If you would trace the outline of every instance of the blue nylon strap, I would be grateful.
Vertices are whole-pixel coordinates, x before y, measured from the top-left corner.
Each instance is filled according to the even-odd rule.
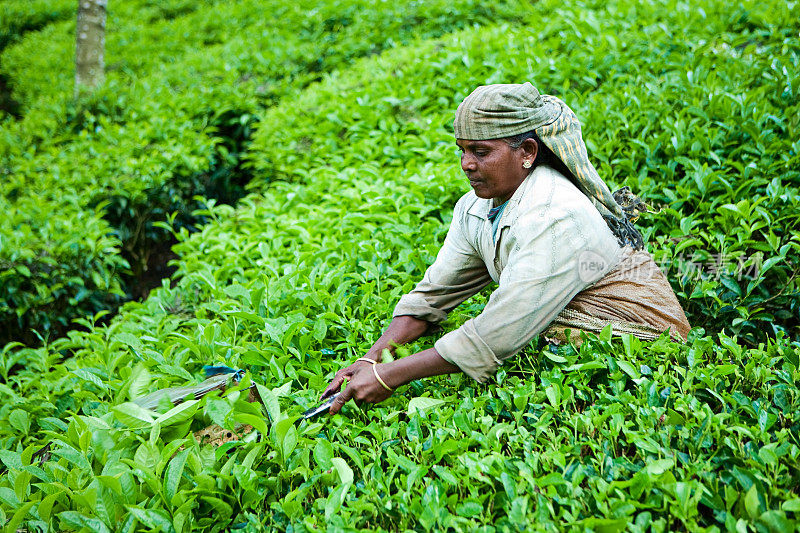
[[[245,371],[241,370],[234,369],[226,366],[214,366],[206,365],[202,368],[204,369],[206,378],[221,374],[234,374],[234,379],[239,380],[244,375]]]

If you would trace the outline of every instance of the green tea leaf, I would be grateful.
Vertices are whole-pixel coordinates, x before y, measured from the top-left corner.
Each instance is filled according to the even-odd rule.
[[[107,391],[108,389],[107,385],[94,373],[86,369],[77,369],[72,371],[74,375],[95,385],[104,391]]]
[[[100,520],[75,511],[63,511],[58,514],[59,519],[66,523],[73,528],[78,529],[87,528],[91,531],[101,533],[110,533],[109,528]]]
[[[271,390],[262,385],[256,383],[256,387],[270,419],[273,423],[280,420],[280,408],[277,395]]]
[[[130,400],[141,397],[146,394],[151,378],[150,372],[140,363],[133,367],[130,379],[129,392],[129,396]]]
[[[414,397],[408,402],[407,412],[408,416],[412,416],[415,414],[420,414],[425,411],[442,404],[446,403],[446,400],[426,397]]]
[[[648,474],[657,476],[673,468],[675,462],[671,459],[660,459],[647,463],[645,469]]]
[[[171,503],[176,495],[190,451],[188,448],[177,453],[170,461],[164,473],[164,483],[163,487],[165,500]]]
[[[234,415],[234,421],[244,424],[248,424],[263,435],[269,435],[269,428],[265,419],[260,416],[247,413],[236,412]]]
[[[318,439],[315,445],[313,454],[316,462],[323,470],[327,470],[333,467],[332,461],[334,453],[333,448],[330,442],[324,439]]]
[[[128,505],[126,507],[133,517],[140,523],[146,527],[152,529],[160,528],[161,531],[174,533],[174,529],[171,521],[168,516],[164,511],[152,509],[146,509],[136,506]]]
[[[785,501],[781,504],[781,509],[788,512],[800,512],[800,498],[794,498],[789,500]]]
[[[352,470],[344,460],[338,457],[331,458],[331,463],[338,474],[340,479],[341,483],[346,484],[351,484],[354,479],[354,475]]]
[[[761,515],[762,511],[757,488],[754,484],[746,493],[744,501],[746,510],[750,517],[754,519]]]
[[[11,519],[5,526],[5,530],[11,532],[17,531],[22,522],[28,514],[30,510],[36,502],[28,502],[25,503],[15,511]],[[107,529],[104,531],[108,531]]]
[[[626,361],[622,360],[617,360],[616,362],[620,369],[631,378],[636,379],[640,377],[640,375],[635,367]]]
[[[228,421],[228,416],[232,411],[232,404],[226,399],[212,397],[208,399],[204,409],[206,414],[210,417],[213,422],[221,427],[232,429]]]
[[[201,400],[189,400],[178,405],[158,417],[154,422],[159,424],[163,427],[180,423],[187,420],[193,416],[197,409],[197,405]]]
[[[232,507],[227,503],[221,499],[214,497],[205,495],[200,498],[206,502],[210,503],[214,508],[216,519],[218,520],[227,522],[231,517],[233,513]]]
[[[141,427],[146,424],[151,424],[155,420],[153,412],[143,408],[136,404],[129,402],[112,407],[112,410],[116,418],[122,423],[132,427]]]
[[[23,410],[19,409],[14,409],[8,416],[8,420],[11,425],[16,429],[21,432],[25,434],[29,433],[30,427],[30,420],[27,412]]]

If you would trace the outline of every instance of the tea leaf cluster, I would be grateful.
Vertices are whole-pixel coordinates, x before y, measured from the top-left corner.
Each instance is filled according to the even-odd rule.
[[[299,55],[284,58],[297,73],[267,101],[243,98],[253,132],[235,163],[252,175],[247,195],[235,205],[194,197],[196,231],[170,217],[157,227],[176,238],[177,274],[143,301],[126,303],[117,317],[99,326],[100,314],[78,320],[85,328],[34,348],[8,343],[0,353],[0,463],[0,518],[8,527],[41,531],[352,530],[558,531],[795,530],[800,518],[800,347],[797,336],[797,106],[798,24],[794,3],[745,4],[733,9],[726,2],[543,2],[525,6],[523,15],[423,36],[375,55],[367,50],[380,20],[351,13],[359,52],[349,55],[343,43],[336,63],[313,73]],[[701,265],[714,253],[744,258],[695,275],[665,267],[693,326],[688,343],[613,336],[611,330],[587,336],[579,348],[535,342],[501,368],[492,384],[478,385],[462,375],[412,382],[379,406],[346,406],[341,416],[299,421],[337,370],[364,353],[379,335],[399,297],[414,286],[444,239],[454,203],[467,189],[454,152],[451,123],[454,107],[476,84],[525,81],[562,97],[576,110],[597,169],[614,185],[629,185],[660,210],[639,220],[654,257],[666,266],[684,256]],[[130,94],[119,108],[126,120],[100,110],[91,115],[104,127],[62,139],[64,152],[99,141],[106,125],[150,124],[177,153],[214,153],[224,142],[203,142],[161,113],[185,93],[148,103],[144,87],[182,71],[187,85],[227,49],[232,70],[243,69],[268,47],[248,51],[232,29],[167,67],[146,66]],[[245,379],[234,389],[149,413],[131,401],[155,390],[197,382],[206,363],[247,369]],[[213,422],[233,432],[246,424],[255,430],[216,449],[192,435]],[[444,328],[451,329],[481,310],[489,289],[452,313]],[[211,99],[198,80],[193,98],[204,111],[235,98]],[[220,96],[236,86],[218,64]],[[152,159],[144,145],[139,164],[166,165],[174,158]],[[245,401],[253,383],[264,404]],[[397,355],[433,344],[427,336]],[[106,211],[99,205],[87,215],[102,221]],[[25,121],[6,130],[24,138]],[[402,6],[376,3],[387,15]],[[9,203],[24,206],[22,189]],[[31,81],[29,95],[47,89]]]
[[[32,329],[42,336],[63,331],[76,318],[85,318],[134,296],[136,280],[147,272],[154,247],[170,237],[160,224],[165,223],[192,228],[205,220],[191,216],[200,195],[231,203],[240,197],[251,173],[239,163],[260,110],[362,57],[423,37],[433,37],[486,20],[511,18],[515,2],[497,2],[488,7],[473,0],[402,3],[357,1],[343,7],[338,3],[241,1],[236,3],[141,0],[109,4],[106,44],[106,82],[102,89],[75,104],[72,100],[75,19],[54,22],[37,32],[27,32],[2,53],[0,74],[5,77],[23,118],[0,114],[0,207],[9,215],[0,222],[0,264],[6,273],[0,280],[0,343],[16,339],[35,340]]]

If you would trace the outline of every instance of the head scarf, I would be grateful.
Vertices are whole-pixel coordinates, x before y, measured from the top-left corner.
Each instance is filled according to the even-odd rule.
[[[581,132],[581,126],[574,112],[561,100],[553,96],[540,94],[532,84],[527,82],[523,84],[497,84],[478,87],[459,105],[455,115],[454,130],[456,139],[478,140],[501,139],[534,130],[543,143],[554,152],[572,174],[575,184],[592,202],[601,214],[621,245],[629,245],[638,250],[643,248],[643,239],[632,223],[638,214],[626,200],[620,205],[623,190],[611,192],[589,160]]]

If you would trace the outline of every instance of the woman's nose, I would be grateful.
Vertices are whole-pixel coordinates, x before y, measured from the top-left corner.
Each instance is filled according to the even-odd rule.
[[[461,156],[461,166],[463,171],[468,171],[476,169],[476,161],[474,157],[467,153],[463,153]]]

